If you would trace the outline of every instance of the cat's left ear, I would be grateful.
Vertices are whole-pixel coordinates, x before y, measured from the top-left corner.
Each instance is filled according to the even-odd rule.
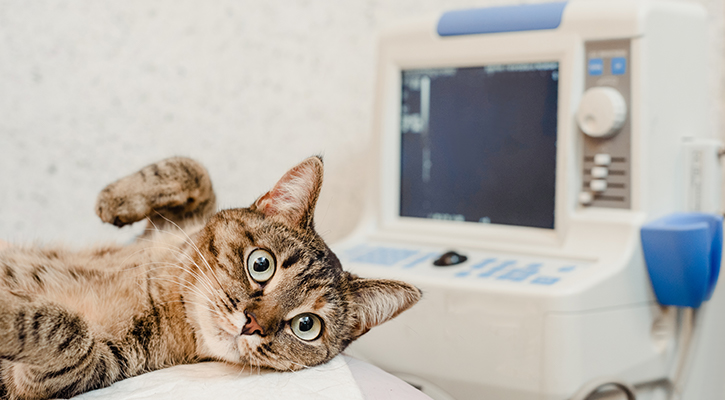
[[[288,171],[276,184],[274,188],[256,200],[252,207],[269,217],[278,217],[291,226],[305,228],[312,228],[314,211],[321,188],[323,177],[323,163],[321,157],[316,156],[308,158]]]
[[[414,286],[401,281],[381,279],[365,279],[350,274],[351,291],[354,299],[352,306],[352,312],[355,318],[355,325],[353,329],[354,338],[361,336],[373,327],[381,324],[395,317],[418,302],[422,295],[421,291]]]

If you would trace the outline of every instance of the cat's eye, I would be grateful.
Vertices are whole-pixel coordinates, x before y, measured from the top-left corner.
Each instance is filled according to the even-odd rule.
[[[294,317],[290,323],[293,333],[298,337],[306,341],[311,341],[317,339],[320,335],[322,331],[322,322],[318,316],[310,313],[304,313]]]
[[[274,258],[268,251],[261,249],[256,249],[248,256],[247,267],[250,275],[256,282],[263,283],[269,280],[274,274],[276,266]]]

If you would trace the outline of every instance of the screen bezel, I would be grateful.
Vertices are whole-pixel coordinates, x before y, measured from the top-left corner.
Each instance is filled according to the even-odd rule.
[[[376,118],[380,170],[378,176],[379,185],[378,235],[385,237],[413,237],[418,240],[440,243],[467,243],[474,245],[482,241],[490,242],[553,245],[561,244],[567,227],[570,211],[574,206],[572,187],[576,184],[572,171],[576,168],[572,94],[582,85],[583,76],[580,69],[573,68],[573,60],[584,51],[576,38],[556,31],[543,31],[496,35],[475,35],[440,39],[432,31],[428,37],[382,40],[379,67],[378,107]],[[474,67],[499,64],[538,63],[539,62],[559,62],[555,204],[554,229],[470,222],[447,221],[400,216],[401,117],[402,71],[421,68]],[[477,53],[470,49],[480,49]]]

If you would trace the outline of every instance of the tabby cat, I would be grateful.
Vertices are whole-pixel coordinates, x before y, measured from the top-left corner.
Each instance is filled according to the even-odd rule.
[[[6,247],[0,251],[0,398],[21,399],[67,398],[136,375],[174,365],[209,360],[231,362],[246,367],[265,367],[287,372],[327,362],[372,327],[394,317],[420,300],[420,290],[401,281],[362,279],[343,270],[338,259],[313,228],[313,212],[322,185],[323,165],[320,157],[310,157],[287,172],[273,188],[248,207],[215,212],[215,197],[207,171],[191,158],[171,158],[146,167],[107,186],[98,196],[97,213],[103,221],[119,226],[147,219],[149,228],[133,243],[126,246],[110,245],[79,251],[58,248]]]

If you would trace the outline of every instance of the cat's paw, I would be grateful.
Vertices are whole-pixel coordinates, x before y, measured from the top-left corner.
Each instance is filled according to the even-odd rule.
[[[97,199],[96,212],[102,221],[121,227],[147,218],[178,222],[188,218],[193,218],[210,214],[215,209],[215,197],[207,171],[197,162],[188,158],[174,157],[148,166],[109,185],[101,191]]]
[[[98,196],[96,207],[96,212],[103,222],[112,224],[119,227],[136,222],[145,218],[149,215],[152,210],[148,201],[145,197],[139,193],[130,193],[128,189],[123,187],[129,185],[116,185],[121,182],[117,182],[106,187]]]

